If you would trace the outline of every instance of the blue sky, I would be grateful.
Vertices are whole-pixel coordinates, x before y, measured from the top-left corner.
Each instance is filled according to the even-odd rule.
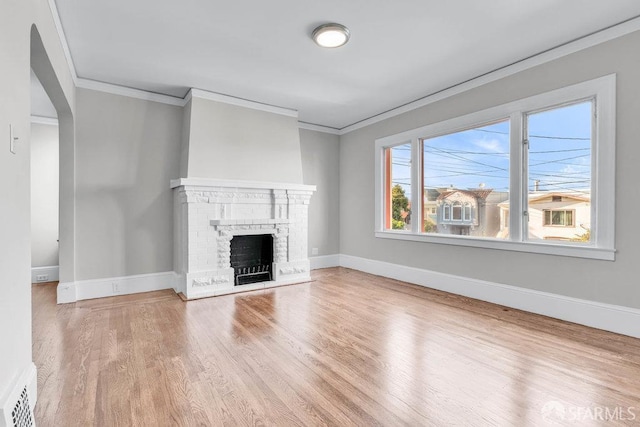
[[[590,189],[591,140],[591,102],[584,102],[528,115],[529,161],[529,190],[534,190],[534,180],[539,180],[539,189],[547,191]],[[509,179],[509,121],[505,120],[484,127],[424,140],[425,188],[454,187],[462,189],[477,188],[481,184],[497,191],[508,191]],[[410,197],[410,144],[393,148],[393,182],[402,186]]]

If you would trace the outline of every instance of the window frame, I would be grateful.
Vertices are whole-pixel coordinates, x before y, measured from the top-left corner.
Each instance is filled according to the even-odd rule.
[[[565,209],[561,208],[559,209],[542,209],[543,215],[542,214],[543,223],[543,227],[562,228],[576,228],[575,222],[575,218],[576,210],[574,209]],[[571,225],[561,224],[553,224],[553,212],[565,212],[565,223],[566,221],[566,213],[569,212],[571,213]],[[548,225],[546,222],[546,217],[548,211],[550,218],[550,222]]]
[[[459,201],[454,201],[452,204],[452,211],[451,213],[452,221],[462,222],[463,218],[463,204]],[[457,207],[459,210],[459,218],[456,218],[455,211]]]
[[[490,108],[375,140],[375,222],[374,235],[379,238],[419,241],[441,244],[445,244],[606,260],[615,260],[615,158],[616,74],[606,76],[525,98]],[[383,198],[384,163],[381,157],[385,148],[410,142],[412,148],[411,159],[413,165],[422,165],[422,140],[483,126],[509,118],[510,125],[509,202],[509,238],[504,240],[489,238],[435,234],[429,234],[421,232],[421,221],[412,221],[411,230],[401,233],[383,228]],[[528,202],[528,193],[526,164],[525,119],[528,114],[560,107],[594,99],[594,123],[592,127],[591,205],[592,230],[590,243],[529,240],[525,212]],[[420,217],[424,216],[423,209],[422,167],[413,167],[411,173],[412,179],[411,196],[413,212]]]
[[[472,208],[470,203],[467,202],[463,204],[463,222],[468,222],[469,224],[472,220]],[[467,215],[468,212],[468,217]]]
[[[385,168],[383,179],[384,179],[383,200],[385,212],[384,215],[384,221],[383,230],[387,231],[392,230],[396,232],[403,232],[405,233],[409,230],[399,229],[393,229],[393,221],[391,217],[393,209],[392,208],[392,191],[393,187],[392,182],[392,178],[390,175],[393,168],[392,164],[393,162],[392,149],[405,145],[410,144],[410,141],[406,141],[386,146],[383,149],[384,168]],[[411,174],[413,174],[413,167],[410,163],[409,166],[411,169]],[[411,182],[412,187],[413,189],[413,180]]]

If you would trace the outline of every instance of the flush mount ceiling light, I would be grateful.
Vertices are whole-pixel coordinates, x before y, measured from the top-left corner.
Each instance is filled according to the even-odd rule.
[[[343,25],[335,23],[326,23],[315,28],[312,34],[312,37],[316,44],[322,47],[331,48],[336,48],[342,46],[348,42],[350,35],[348,28]]]

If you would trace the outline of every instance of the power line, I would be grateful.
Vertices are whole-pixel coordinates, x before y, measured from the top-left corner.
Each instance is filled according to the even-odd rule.
[[[554,160],[543,162],[531,165],[528,166],[531,167],[538,166],[540,165],[552,163],[557,163],[561,162],[565,160],[570,160],[579,158],[590,157],[590,154],[585,154],[587,155],[582,155]]]
[[[536,154],[549,153],[568,152],[579,151],[592,150],[590,149],[592,148],[589,147],[585,148],[567,149],[561,150],[557,150],[537,151],[529,151],[530,154]]]
[[[557,136],[537,135],[528,135],[529,138],[553,139],[558,140],[579,140],[590,141],[592,138],[578,137],[563,137]],[[469,130],[488,133],[498,134],[509,135],[511,134],[508,132],[494,131],[484,129],[471,129]]]
[[[453,158],[456,158],[485,166],[493,168],[499,170],[507,171],[508,169],[503,168],[491,165],[486,163],[480,162],[460,156],[453,154],[448,153],[447,151],[443,150],[433,147],[435,149],[441,152],[446,153],[441,155]]]
[[[471,151],[452,149],[447,149],[448,153],[462,154],[487,155],[494,156],[508,156],[510,152],[489,152]],[[592,150],[588,147],[586,148],[577,148],[571,149],[553,150],[529,151],[530,154],[544,154],[553,153],[570,152]],[[430,150],[437,147],[428,147],[424,146],[424,152],[429,152],[434,153]],[[437,152],[433,154],[438,154]]]
[[[570,181],[560,182],[552,182],[548,183],[540,182],[537,185],[540,187],[559,186],[563,185],[580,183],[591,182],[591,179],[585,179],[583,180]]]
[[[534,169],[533,172],[530,169],[530,174],[538,174],[543,175],[549,173],[554,174],[565,175],[586,174],[584,173],[590,174],[590,165],[586,165],[570,164],[572,165],[585,168],[586,170],[579,171],[579,170],[574,171],[570,172],[564,172],[560,173],[556,170],[546,170]]]
[[[448,154],[449,153],[458,154],[466,154],[483,155],[504,156],[508,156],[510,152],[488,152],[470,151],[451,149],[447,149]],[[435,147],[429,147],[425,146],[423,151],[426,152],[437,154],[439,154],[428,150],[434,149],[438,149]]]

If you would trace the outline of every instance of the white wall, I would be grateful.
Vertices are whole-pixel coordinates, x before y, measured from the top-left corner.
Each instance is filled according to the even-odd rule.
[[[173,195],[169,185],[170,181],[179,177],[182,122],[183,111],[181,107],[85,89],[77,89],[77,139],[76,212],[77,233],[76,237],[77,255],[76,280],[84,280],[173,271]]]
[[[640,257],[636,219],[632,213],[640,209],[638,162],[640,158],[640,119],[640,57],[637,53],[640,46],[640,31],[567,56],[383,121],[368,126],[342,136],[340,150],[340,249],[343,254],[526,288],[611,304],[640,308],[640,288],[637,284],[637,264]],[[425,243],[374,238],[374,141],[378,138],[452,118],[605,75],[617,73],[616,245],[617,251],[615,262]]]
[[[45,124],[32,123],[31,128],[31,267],[37,267],[58,266],[58,241],[59,177],[59,159],[58,126]]]
[[[309,210],[309,256],[319,256],[339,254],[340,219],[339,214],[340,170],[339,151],[339,137],[335,135],[308,130],[300,129],[300,141],[304,184],[316,185],[317,189],[311,199]],[[312,248],[318,248],[318,254],[312,254]]]
[[[37,25],[46,53],[41,59],[49,65],[49,81],[43,83],[50,87],[51,81],[56,81],[60,90],[54,93],[58,105],[66,99],[68,116],[74,112],[74,87],[59,40],[47,0],[10,0],[0,2],[0,67],[2,74],[0,81],[0,125],[2,141],[0,145],[0,180],[3,184],[0,213],[0,299],[0,342],[2,346],[0,353],[0,405],[17,380],[31,365],[31,330],[30,269],[31,265],[30,218],[30,155],[29,148],[30,126],[30,64],[31,29],[33,22]],[[20,139],[17,155],[9,153],[8,130],[11,123],[15,128],[15,133]]]
[[[187,177],[245,180],[302,184],[302,174],[299,133],[297,119],[293,117],[205,99],[193,97],[191,101],[190,132],[188,151],[188,168]]]
[[[57,119],[57,113],[52,103],[34,72],[31,70],[31,111],[31,115],[37,117],[41,117],[53,119]]]

